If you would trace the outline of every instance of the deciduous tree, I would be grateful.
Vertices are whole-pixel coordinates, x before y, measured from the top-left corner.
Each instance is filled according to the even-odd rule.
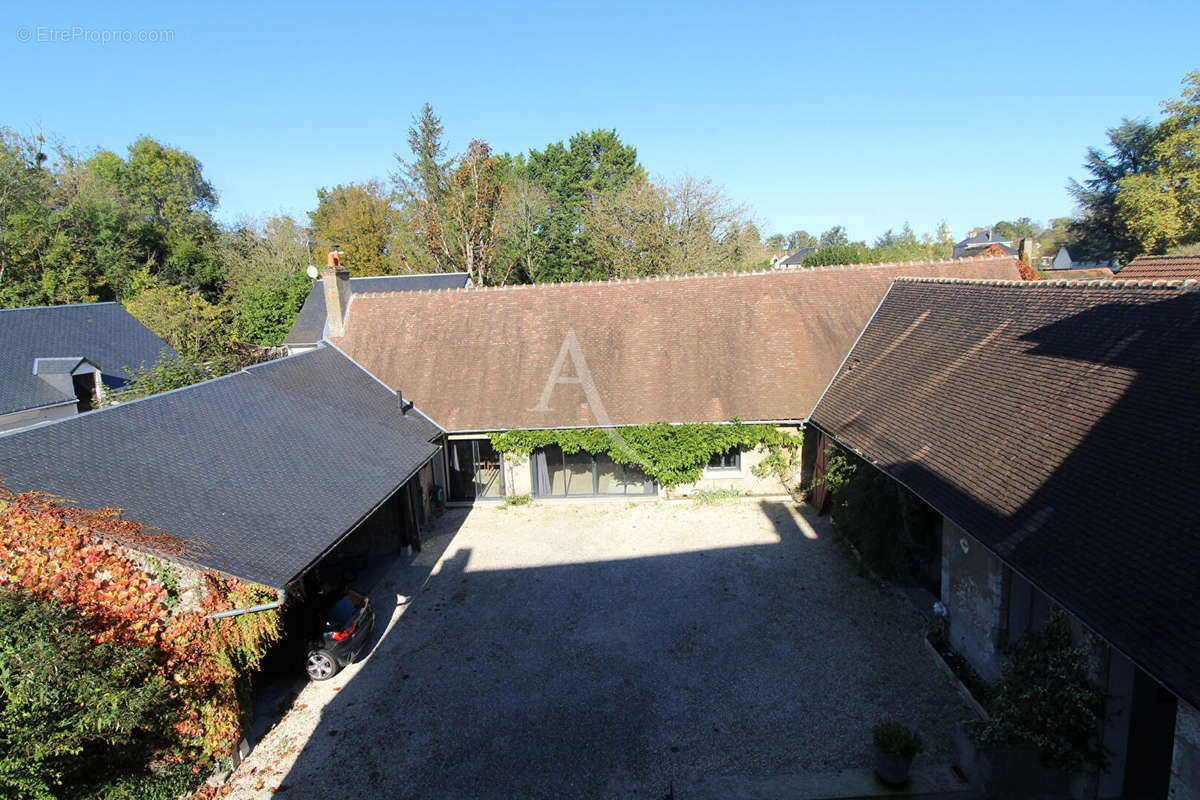
[[[442,271],[466,271],[476,285],[493,285],[507,282],[507,271],[497,270],[496,254],[504,220],[500,212],[506,190],[501,180],[499,164],[487,142],[474,139],[447,177],[441,196],[437,201],[421,201],[418,224],[427,248]]]
[[[318,207],[309,216],[313,235],[320,241],[323,250],[335,244],[345,253],[344,263],[358,276],[382,275],[397,272],[390,258],[390,248],[395,234],[396,210],[386,189],[379,181],[373,180],[361,183],[351,183],[317,191]]]
[[[1116,195],[1118,215],[1139,247],[1146,252],[1161,253],[1170,247],[1200,242],[1200,72],[1190,72],[1183,82],[1185,87],[1179,99],[1162,103],[1166,116],[1156,130],[1149,146],[1152,168],[1120,177]]]

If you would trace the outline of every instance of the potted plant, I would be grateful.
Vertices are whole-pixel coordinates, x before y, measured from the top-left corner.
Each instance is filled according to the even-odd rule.
[[[912,762],[916,755],[924,750],[924,744],[918,733],[895,721],[887,721],[873,728],[873,736],[876,749],[876,773],[881,781],[890,785],[902,785],[907,781]]]
[[[1105,694],[1090,681],[1088,649],[1074,644],[1068,617],[1057,611],[1042,628],[1029,631],[1009,648],[1003,675],[990,705],[990,720],[962,729],[955,740],[961,766],[972,782],[989,797],[1061,795],[1067,793],[1072,775],[1088,767],[1103,769],[1108,761],[1095,736],[1103,718]]]

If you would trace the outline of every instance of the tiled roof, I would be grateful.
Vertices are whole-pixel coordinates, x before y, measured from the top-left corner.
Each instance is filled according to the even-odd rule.
[[[1121,279],[1144,280],[1177,280],[1200,279],[1200,255],[1186,256],[1142,256],[1135,259],[1119,271],[1118,275]]]
[[[1040,270],[1047,279],[1054,280],[1060,279],[1067,280],[1103,280],[1115,278],[1113,271],[1107,267],[1096,267],[1092,268],[1073,268]]]
[[[66,392],[34,374],[34,359],[74,359],[77,365],[83,357],[99,367],[106,387],[122,386],[128,376],[125,369],[152,365],[164,350],[171,357],[178,357],[166,343],[151,332],[117,303],[86,304],[0,310],[0,414],[75,401],[74,392]]]
[[[890,284],[898,276],[1018,277],[1014,259],[980,259],[739,273],[672,276],[638,280],[422,292],[356,295],[349,315],[347,335],[336,342],[368,370],[412,400],[444,428],[460,431],[706,421],[779,421],[804,419]],[[576,376],[575,355],[582,355],[596,391],[591,399],[582,384],[549,383],[561,358],[560,379]],[[597,396],[605,413],[591,405]]]
[[[1181,697],[1196,705],[1200,700],[1200,419],[1200,290],[1194,285],[1157,286],[1123,281],[1019,283],[897,280],[815,409],[811,422],[869,459],[926,500]]]
[[[468,273],[438,273],[364,277],[351,278],[351,293],[371,292],[416,291],[463,288],[470,282]],[[316,280],[284,341],[284,345],[297,346],[311,346],[322,340],[326,318],[325,299],[321,281]]]
[[[440,432],[416,410],[403,411],[398,397],[334,348],[324,348],[255,366],[232,375],[0,437],[0,479],[11,491],[46,491],[88,508],[120,507],[126,517],[169,534],[203,542],[188,558],[194,563],[274,587],[283,587],[343,536],[437,451],[429,440]]]

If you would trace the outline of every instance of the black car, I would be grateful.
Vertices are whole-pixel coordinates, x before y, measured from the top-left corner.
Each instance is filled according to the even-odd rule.
[[[354,661],[367,644],[375,627],[375,615],[368,598],[353,590],[348,590],[330,607],[321,637],[311,642],[306,662],[306,671],[311,679],[317,681],[326,680]]]

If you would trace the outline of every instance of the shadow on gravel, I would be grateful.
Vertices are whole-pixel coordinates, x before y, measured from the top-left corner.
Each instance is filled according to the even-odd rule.
[[[407,554],[400,552],[388,555],[376,555],[357,564],[357,568],[349,580],[353,588],[368,595],[376,613],[377,623],[376,632],[359,660],[366,660],[382,640],[397,608],[419,592],[436,564],[468,515],[470,508],[446,509],[440,517],[435,517],[421,541],[421,550]],[[264,670],[254,677],[252,703],[252,721],[245,731],[245,738],[252,748],[289,712],[296,698],[309,681],[304,672],[304,659],[308,643],[298,640],[277,644],[278,652],[269,653]]]
[[[418,594],[411,583],[382,588],[417,594],[357,673],[323,709],[322,718],[277,791],[284,798],[510,798],[665,797],[673,781],[707,775],[784,773],[870,764],[869,729],[904,690],[928,691],[915,671],[894,657],[904,638],[896,619],[865,626],[861,607],[836,591],[845,581],[880,604],[880,595],[859,578],[813,518],[784,502],[763,501],[759,505],[779,536],[776,543],[597,562],[556,564],[518,569],[471,570],[476,548],[504,546],[474,532],[470,543],[453,542]]]

